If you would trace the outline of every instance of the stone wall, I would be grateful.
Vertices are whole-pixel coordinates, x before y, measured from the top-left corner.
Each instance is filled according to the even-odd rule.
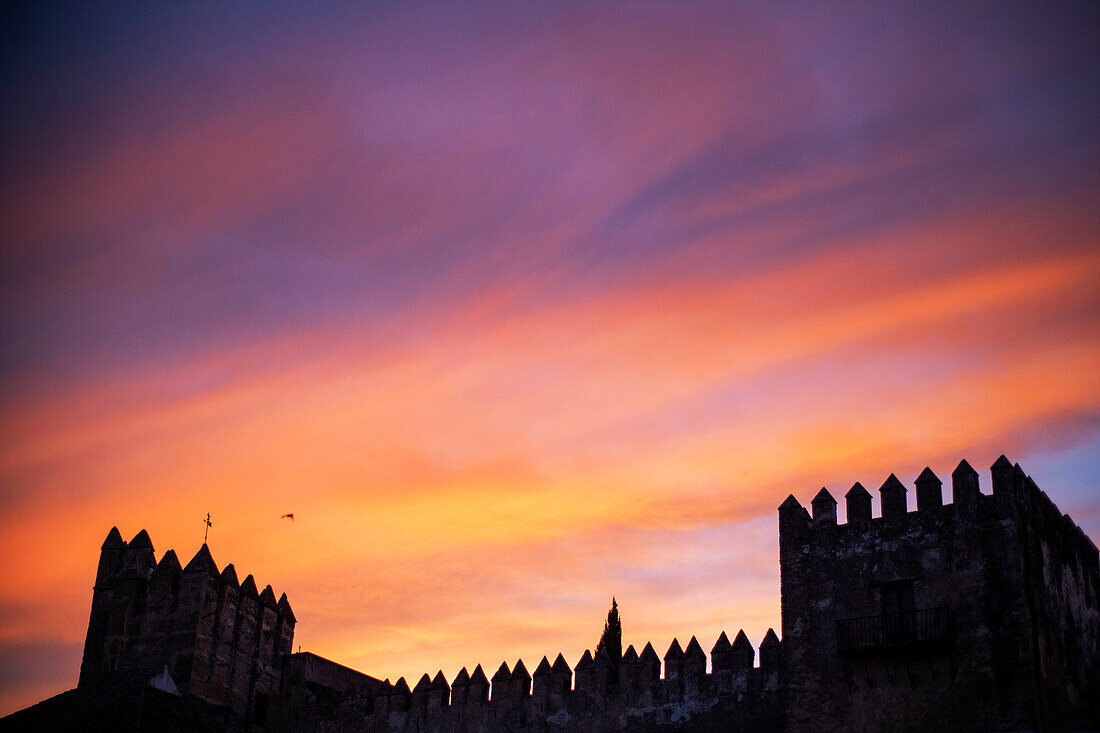
[[[353,688],[346,675],[317,674],[314,670],[328,660],[289,658],[278,715],[272,718],[273,731],[393,733],[504,731],[637,731],[679,729],[777,731],[781,729],[784,686],[782,644],[770,629],[760,647],[760,667],[753,667],[755,653],[742,631],[731,645],[724,632],[711,650],[711,671],[707,672],[707,657],[694,636],[685,649],[674,639],[662,661],[649,643],[639,655],[632,645],[626,649],[616,677],[611,660],[603,653],[594,657],[587,650],[572,670],[560,653],[553,664],[545,656],[531,675],[521,660],[512,668],[503,662],[490,679],[479,664],[471,674],[464,668],[450,684],[440,671],[433,678],[425,673],[411,690],[404,677],[393,684],[362,675]]]

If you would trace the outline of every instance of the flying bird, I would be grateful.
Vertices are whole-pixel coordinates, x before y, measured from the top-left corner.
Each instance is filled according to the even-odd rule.
[[[294,521],[294,514],[292,513],[288,513],[283,515],[279,518],[288,518],[292,520],[290,521]]]

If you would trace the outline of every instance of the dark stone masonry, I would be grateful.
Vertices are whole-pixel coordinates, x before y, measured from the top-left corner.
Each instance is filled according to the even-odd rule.
[[[156,563],[152,542],[144,530],[127,544],[113,528],[102,547],[78,688],[0,720],[2,730],[193,730],[412,733],[502,731],[1043,731],[1100,729],[1100,563],[1096,546],[1021,469],[1002,456],[992,467],[991,494],[982,493],[978,474],[964,460],[952,474],[953,503],[944,505],[941,480],[928,468],[915,480],[916,512],[907,511],[907,487],[892,474],[879,489],[883,517],[872,517],[871,494],[858,482],[845,494],[847,523],[838,525],[836,499],[823,488],[810,503],[812,514],[792,495],[779,508],[782,639],[770,629],[757,651],[741,630],[731,642],[724,632],[707,652],[697,638],[671,642],[663,656],[649,643],[640,651],[631,646],[615,661],[605,649],[585,653],[572,669],[563,655],[542,658],[530,672],[523,661],[502,664],[489,677],[480,664],[448,681],[441,672],[410,683],[382,681],[307,652],[291,653],[295,618],[285,594],[277,600],[270,585],[260,593],[251,575],[239,583],[232,564],[219,571],[205,544],[183,568],[170,550]]]

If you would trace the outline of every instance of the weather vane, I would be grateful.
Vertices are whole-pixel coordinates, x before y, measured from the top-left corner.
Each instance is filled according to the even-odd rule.
[[[204,540],[203,544],[205,545],[207,542],[208,532],[210,527],[212,526],[211,515],[207,513],[205,520],[206,527],[204,531]]]

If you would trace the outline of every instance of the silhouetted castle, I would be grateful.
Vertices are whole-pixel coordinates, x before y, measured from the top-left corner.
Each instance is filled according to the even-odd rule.
[[[604,652],[583,655],[572,670],[560,653],[552,663],[545,656],[530,674],[523,662],[501,665],[489,680],[480,665],[448,682],[441,672],[415,683],[381,681],[307,652],[290,653],[295,619],[285,594],[277,601],[270,585],[260,594],[251,576],[239,584],[232,564],[219,572],[205,544],[184,569],[171,550],[156,564],[152,544],[144,530],[127,544],[113,528],[102,548],[78,688],[4,719],[4,727],[57,730],[128,714],[135,730],[462,731],[721,730],[725,731],[1080,730],[1100,728],[1100,563],[1096,546],[1019,468],[1002,456],[992,467],[992,494],[981,493],[978,474],[964,460],[953,473],[953,504],[943,505],[940,480],[927,468],[916,480],[916,512],[907,512],[906,487],[892,474],[879,490],[883,516],[872,517],[872,497],[858,482],[846,494],[847,523],[837,524],[837,501],[823,488],[811,502],[812,515],[791,495],[779,508],[782,640],[770,629],[756,654],[742,630],[731,643],[724,632],[707,655],[694,636],[684,648],[674,639],[661,660],[651,643],[640,652],[629,646],[618,665]],[[130,700],[103,712],[99,699],[125,689]]]

